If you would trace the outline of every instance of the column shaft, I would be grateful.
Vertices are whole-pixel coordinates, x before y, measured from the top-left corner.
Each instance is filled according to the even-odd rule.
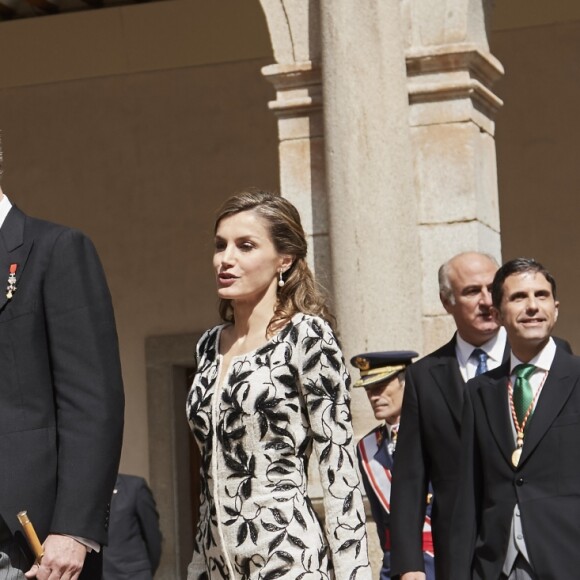
[[[321,5],[325,136],[333,286],[342,342],[346,356],[369,350],[420,348],[422,344],[421,319],[421,270],[417,224],[417,198],[414,191],[406,75],[398,0],[369,0],[362,3],[349,0],[322,0]],[[364,392],[356,392],[353,400],[355,428],[360,436],[374,420]]]

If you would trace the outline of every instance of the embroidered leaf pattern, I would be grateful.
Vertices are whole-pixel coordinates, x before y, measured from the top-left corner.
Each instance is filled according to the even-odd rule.
[[[322,580],[370,580],[362,500],[354,458],[349,392],[350,380],[336,338],[327,323],[316,317],[298,314],[280,333],[254,352],[233,359],[229,369],[220,369],[221,359],[217,351],[222,326],[209,330],[199,342],[196,351],[197,371],[187,398],[187,417],[202,454],[200,512],[189,579],[268,580],[276,579],[299,580],[314,574]],[[321,528],[307,493],[307,466],[312,450],[318,461],[328,533]]]

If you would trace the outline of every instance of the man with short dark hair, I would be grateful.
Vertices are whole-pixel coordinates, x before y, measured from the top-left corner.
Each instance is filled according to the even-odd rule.
[[[576,578],[580,569],[580,553],[577,533],[580,514],[580,358],[571,355],[550,337],[558,316],[555,281],[545,268],[535,260],[519,258],[503,265],[496,274],[492,288],[494,318],[505,327],[512,350],[510,360],[496,369],[468,382],[463,413],[459,494],[453,518],[453,531],[450,551],[453,555],[450,580],[478,579],[541,580],[552,578]]]

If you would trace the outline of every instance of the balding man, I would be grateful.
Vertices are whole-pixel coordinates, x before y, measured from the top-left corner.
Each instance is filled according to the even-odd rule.
[[[439,270],[440,299],[446,311],[453,316],[457,331],[449,342],[408,368],[391,498],[392,575],[400,575],[401,580],[424,580],[422,544],[422,531],[425,514],[425,498],[431,481],[434,497],[432,520],[436,577],[443,580],[449,579],[450,570],[449,553],[450,526],[457,490],[460,431],[465,383],[471,378],[498,367],[509,358],[509,349],[505,331],[492,315],[491,287],[498,265],[494,258],[483,253],[467,252],[455,256],[441,266]],[[556,342],[570,353],[570,344],[556,338]]]
[[[460,426],[465,382],[478,374],[499,366],[507,355],[505,332],[491,315],[491,287],[498,265],[492,257],[481,253],[470,252],[457,255],[441,266],[439,273],[440,299],[446,311],[453,316],[457,331],[448,343],[409,367],[406,376],[406,385],[393,479],[391,525],[392,550],[391,559],[393,575],[401,575],[402,580],[425,579],[422,546],[422,536],[429,481],[432,483],[434,499],[432,517],[436,577],[443,580],[449,577],[449,564],[446,552],[450,536],[450,522],[456,494],[460,440]]]

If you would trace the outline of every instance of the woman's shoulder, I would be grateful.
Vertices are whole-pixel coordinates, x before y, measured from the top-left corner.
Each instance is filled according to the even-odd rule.
[[[209,348],[215,347],[220,335],[222,331],[225,327],[229,326],[229,323],[223,323],[210,328],[204,332],[200,338],[197,343],[196,350],[199,353],[203,353]]]
[[[296,325],[301,324],[308,327],[319,326],[319,327],[330,328],[330,324],[327,320],[320,316],[299,312],[292,317],[292,322]]]
[[[335,335],[328,321],[319,316],[298,312],[292,317],[290,326],[297,331],[299,335],[305,334],[310,335],[317,335],[321,337],[330,334]]]

